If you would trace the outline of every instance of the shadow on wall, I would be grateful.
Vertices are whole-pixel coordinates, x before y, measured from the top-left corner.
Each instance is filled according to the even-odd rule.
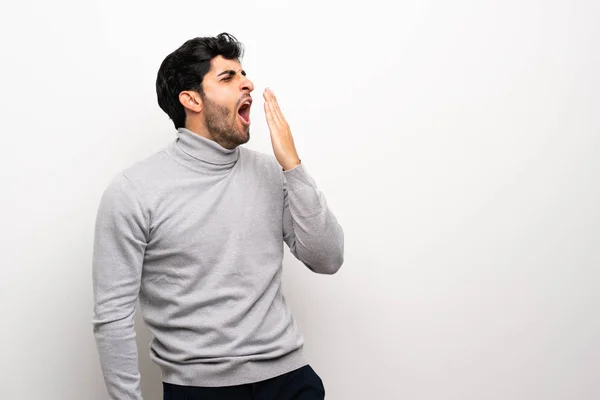
[[[149,355],[149,346],[152,336],[142,319],[138,303],[136,308],[135,321],[136,338],[138,349],[139,366],[141,377],[141,387],[144,400],[162,400],[162,386],[161,373],[159,367],[152,362]]]

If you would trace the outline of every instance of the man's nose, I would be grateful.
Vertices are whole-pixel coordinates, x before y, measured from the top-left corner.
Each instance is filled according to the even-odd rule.
[[[245,77],[243,77],[242,86],[242,91],[247,90],[248,92],[252,92],[254,89],[254,85],[252,81]]]

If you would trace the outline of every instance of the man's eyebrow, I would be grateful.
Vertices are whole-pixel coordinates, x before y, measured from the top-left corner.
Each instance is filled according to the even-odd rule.
[[[217,77],[219,77],[226,74],[232,76],[234,76],[236,73],[236,71],[229,69],[231,70],[226,70],[217,75]],[[240,71],[243,76],[246,76],[246,72],[243,70]]]

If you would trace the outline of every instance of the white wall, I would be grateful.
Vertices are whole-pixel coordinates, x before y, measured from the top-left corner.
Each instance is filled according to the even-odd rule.
[[[94,220],[100,196],[112,175],[174,140],[172,125],[157,105],[153,82],[163,57],[191,37],[233,32],[246,46],[245,68],[256,85],[251,148],[272,152],[260,96],[266,85],[274,89],[295,136],[299,153],[346,231],[346,264],[332,277],[314,275],[288,254],[284,267],[284,289],[306,339],[306,353],[326,384],[328,399],[572,399],[600,399],[600,157],[600,4],[596,0],[418,1],[398,3],[377,0],[351,5],[347,2],[221,1],[37,1],[3,4],[0,13],[1,53],[0,94],[2,251],[0,353],[0,399],[106,399],[90,322],[92,315],[91,258]],[[140,358],[145,400],[161,399],[160,374],[148,358],[149,334],[138,319]]]

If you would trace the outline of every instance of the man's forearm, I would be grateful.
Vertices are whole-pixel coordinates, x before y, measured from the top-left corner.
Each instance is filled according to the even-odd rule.
[[[293,254],[308,267],[315,272],[326,274],[332,274],[338,271],[343,263],[344,253],[344,233],[332,211],[328,207],[324,194],[318,190],[315,183],[303,166],[299,165],[294,169],[284,172],[286,191],[284,218],[284,239],[288,244]]]
[[[109,322],[93,319],[94,332],[101,366],[107,391],[111,400],[142,400],[140,385],[140,376],[138,362],[138,357],[133,313],[121,319]]]

